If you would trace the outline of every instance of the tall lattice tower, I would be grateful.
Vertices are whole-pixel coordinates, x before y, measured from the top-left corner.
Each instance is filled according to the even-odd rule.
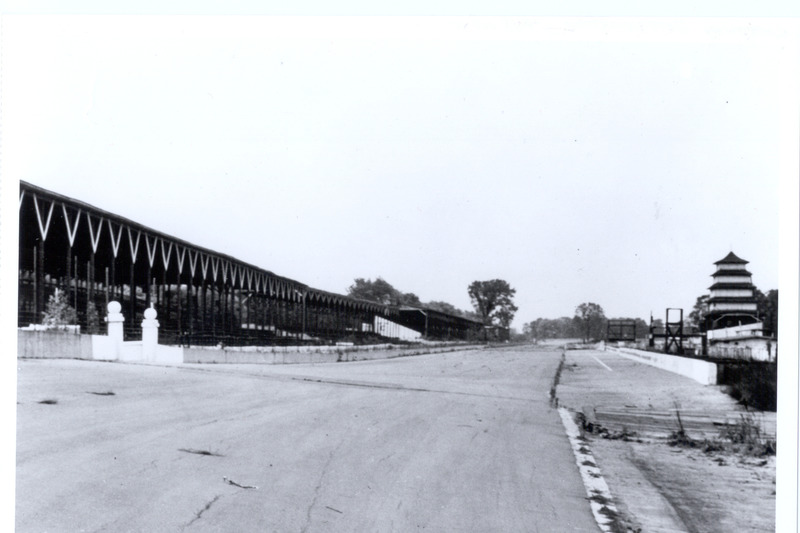
[[[709,287],[710,293],[708,312],[706,316],[706,330],[717,329],[754,323],[758,321],[756,299],[754,295],[754,286],[752,282],[752,274],[746,269],[747,261],[730,252],[726,257],[716,262],[716,271],[711,275],[714,279],[713,285]]]

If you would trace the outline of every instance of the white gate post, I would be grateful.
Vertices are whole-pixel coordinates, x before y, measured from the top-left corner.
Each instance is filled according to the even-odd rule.
[[[156,359],[158,340],[158,333],[159,323],[156,319],[157,313],[151,303],[151,307],[144,311],[144,318],[141,323],[142,329],[142,360],[153,363]]]
[[[121,312],[121,304],[116,301],[111,301],[107,306],[107,314],[106,318],[109,343],[111,347],[111,355],[114,360],[118,360],[120,356],[122,344],[124,339],[123,330],[124,317]]]

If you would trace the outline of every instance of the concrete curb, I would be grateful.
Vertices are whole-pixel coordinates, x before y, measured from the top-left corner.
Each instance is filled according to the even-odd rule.
[[[613,533],[614,517],[620,516],[613,502],[613,498],[596,462],[591,453],[586,442],[581,440],[580,431],[575,423],[569,410],[563,407],[558,409],[568,438],[572,447],[576,462],[583,481],[589,502],[596,521],[601,530],[606,533]]]

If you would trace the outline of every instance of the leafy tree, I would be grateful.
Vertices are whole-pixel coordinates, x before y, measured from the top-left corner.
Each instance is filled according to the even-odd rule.
[[[583,337],[581,325],[572,318],[568,317],[561,317],[555,319],[539,318],[524,325],[523,330],[523,334],[530,340],[536,341],[546,339],[571,339]]]
[[[645,320],[640,318],[635,318],[636,326],[636,339],[646,339],[649,334],[649,326]]]
[[[757,314],[763,322],[766,335],[770,333],[777,336],[778,331],[778,290],[774,289],[770,290],[765,294],[756,288],[755,293],[757,304]]]
[[[43,324],[47,326],[60,326],[73,324],[77,324],[77,314],[74,308],[69,305],[67,295],[57,287],[54,293],[49,298],[43,318]]]
[[[600,339],[604,337],[606,320],[602,307],[598,304],[589,302],[590,303],[583,303],[576,307],[574,321],[581,329],[584,341],[587,342],[591,339]]]
[[[546,332],[543,323],[546,319],[539,318],[535,320],[524,324],[523,327],[523,335],[527,340],[535,342],[547,338]]]
[[[468,292],[473,306],[485,325],[498,324],[507,328],[518,308],[513,302],[513,297],[516,292],[506,281],[498,279],[484,281],[475,281],[469,285]]]
[[[465,318],[478,322],[482,322],[482,317],[477,313],[475,311],[463,310],[462,312],[461,310],[461,315]]]
[[[422,307],[423,305],[419,298],[416,294],[412,293],[403,293],[399,295],[398,300],[400,304],[405,305],[417,307]]]
[[[698,297],[692,310],[688,316],[689,324],[701,330],[705,330],[705,318],[708,312],[708,303],[710,296],[706,294]]]
[[[514,316],[514,312],[517,308],[516,307],[512,310],[507,307],[501,307],[494,313],[494,317],[499,325],[504,328],[509,328]]]
[[[90,302],[87,308],[87,333],[92,334],[96,334],[100,333],[100,316],[96,303]]]
[[[373,281],[370,279],[356,278],[353,285],[348,288],[348,295],[354,298],[370,301],[386,305],[396,305],[399,301],[401,296],[400,292],[382,278],[378,277]]]
[[[471,311],[463,311],[446,302],[440,301],[422,302],[414,292],[402,292],[383,279],[379,277],[374,280],[361,278],[356,278],[353,284],[348,289],[348,295],[354,298],[370,301],[386,305],[404,305],[422,308],[428,308],[455,316],[459,316],[470,319],[479,321],[482,319]]]
[[[458,316],[463,316],[464,312],[458,309],[454,306],[446,302],[440,301],[432,301],[425,304],[427,308],[445,313]]]

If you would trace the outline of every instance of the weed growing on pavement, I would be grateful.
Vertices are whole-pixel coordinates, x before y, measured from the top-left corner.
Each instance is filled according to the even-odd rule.
[[[672,432],[667,440],[668,445],[686,448],[699,448],[709,454],[717,452],[763,457],[776,454],[776,444],[775,440],[764,438],[760,424],[753,413],[740,414],[740,420],[735,424],[726,425],[720,432],[718,438],[701,440],[692,438],[687,434],[680,418],[680,411],[676,408],[676,416],[678,424],[678,429]]]
[[[754,414],[749,412],[745,414],[740,414],[740,419],[735,425],[726,425],[720,432],[720,438],[727,440],[735,444],[757,443],[761,441],[761,430],[760,425],[756,420]]]
[[[690,448],[694,448],[700,445],[701,442],[691,438],[682,430],[672,432],[668,438],[667,442],[670,446],[674,446]]]
[[[555,374],[552,386],[549,393],[551,406],[558,407],[558,399],[556,395],[557,386],[558,386],[565,362],[565,352],[562,352],[562,356],[559,365]]]
[[[761,425],[752,412],[740,414],[739,420],[736,424],[725,426],[720,432],[719,439],[729,442],[735,451],[747,455],[758,456],[775,455],[776,451],[776,442],[771,439],[764,438],[761,429]]]
[[[604,439],[613,440],[621,440],[625,442],[634,442],[641,443],[643,442],[636,432],[630,430],[624,425],[620,431],[612,431],[595,421],[589,421],[583,412],[578,412],[575,414],[576,422],[583,436],[587,433],[596,435]]]
[[[674,404],[677,423],[677,429],[670,434],[667,441],[670,446],[675,446],[689,448],[694,448],[700,445],[701,442],[692,438],[687,434],[680,415],[680,405],[676,400]]]
[[[638,434],[634,431],[630,431],[624,425],[622,430],[617,432],[611,432],[605,428],[602,428],[603,432],[600,434],[603,438],[611,440],[621,440],[625,442],[632,442],[643,443],[642,439],[638,437]]]

